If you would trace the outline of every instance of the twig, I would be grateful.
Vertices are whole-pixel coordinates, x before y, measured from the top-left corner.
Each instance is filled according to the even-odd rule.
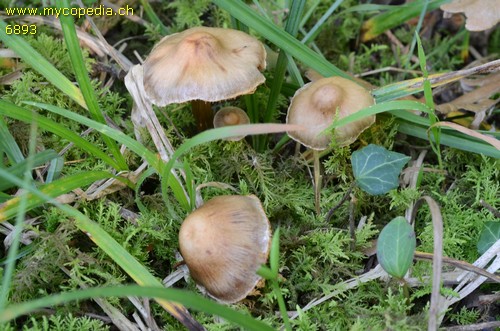
[[[500,211],[499,211],[482,199],[479,201],[482,206],[490,211],[496,218],[500,218]]]
[[[381,68],[373,70],[368,71],[354,75],[356,77],[364,77],[384,72],[392,71],[397,72],[408,73],[410,74],[421,75],[421,71],[405,69],[403,69],[395,67],[388,66],[388,67]]]
[[[433,85],[441,85],[449,83],[457,79],[472,75],[481,74],[485,74],[500,71],[500,59],[498,60],[492,61],[472,68],[461,70],[451,72],[433,77],[429,77],[428,81]],[[424,85],[424,80],[420,79],[414,84],[407,87],[409,89],[415,89],[420,88]]]
[[[346,202],[350,195],[355,185],[355,182],[352,182],[350,186],[345,194],[339,202],[335,206],[331,208],[325,218],[326,222],[329,222],[331,218],[337,209]]]
[[[357,202],[357,200],[355,196],[351,194],[351,198],[349,206],[349,229],[351,240],[350,247],[351,251],[354,251],[356,246],[356,234],[355,229],[356,231],[354,212],[355,214],[355,206]]]
[[[440,303],[441,301],[440,290],[442,274],[442,268],[443,258],[442,254],[443,250],[443,223],[440,208],[433,198],[428,196],[424,196],[415,203],[412,210],[410,222],[414,220],[419,207],[426,201],[429,206],[431,213],[433,225],[434,247],[434,252],[432,260],[433,262],[433,268],[432,289],[430,303],[428,323],[428,330],[432,331],[437,330],[439,325]]]
[[[482,330],[491,329],[495,328],[500,327],[500,321],[493,321],[491,322],[487,322],[468,325],[457,326],[447,327],[443,329],[446,331],[467,331]]]
[[[471,264],[464,261],[458,260],[448,257],[443,256],[443,263],[449,264],[461,269],[469,271],[488,278],[495,282],[500,283],[500,276],[490,273],[481,268],[479,268]],[[433,254],[422,252],[416,251],[414,257],[420,260],[433,260]]]
[[[391,42],[402,50],[403,54],[408,54],[408,47],[404,46],[398,38],[389,30],[388,29],[385,33],[385,34]],[[415,63],[419,63],[419,60],[417,56],[413,55],[411,55],[411,60]]]
[[[120,330],[135,331],[139,331],[136,325],[125,317],[118,309],[111,304],[106,299],[102,298],[92,298],[102,309],[110,318],[115,326]],[[80,279],[72,274],[69,269],[63,266],[58,267],[69,277],[74,281],[84,290],[89,287]]]

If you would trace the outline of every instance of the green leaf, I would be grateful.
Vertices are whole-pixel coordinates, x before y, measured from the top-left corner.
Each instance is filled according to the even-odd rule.
[[[486,222],[480,236],[477,246],[478,251],[481,255],[485,253],[496,241],[500,239],[500,222]]]
[[[377,257],[379,262],[385,271],[391,275],[398,278],[403,278],[412,263],[416,245],[416,239],[415,234],[411,226],[404,217],[396,217],[384,227],[379,236],[377,246]]]
[[[399,153],[389,151],[380,146],[370,144],[364,148],[353,153],[351,157],[351,161],[356,182],[361,189],[370,194],[374,195],[378,195],[386,193],[390,190],[398,187],[398,177],[404,165],[409,161],[410,157],[404,155]]]

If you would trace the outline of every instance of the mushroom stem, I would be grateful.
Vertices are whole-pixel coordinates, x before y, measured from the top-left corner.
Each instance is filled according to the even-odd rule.
[[[192,112],[195,119],[198,132],[201,132],[213,127],[213,112],[211,108],[211,103],[201,100],[191,100]]]
[[[317,215],[319,215],[321,210],[320,211],[320,206],[321,184],[321,177],[320,170],[319,151],[317,150],[313,150],[314,164],[314,179],[315,201],[315,207]]]

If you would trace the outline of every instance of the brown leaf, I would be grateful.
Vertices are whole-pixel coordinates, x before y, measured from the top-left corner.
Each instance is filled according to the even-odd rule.
[[[480,87],[468,93],[466,93],[450,102],[438,105],[435,109],[444,114],[463,109],[477,113],[478,112],[484,111],[496,104],[500,100],[493,100],[489,98],[500,92],[500,86],[498,83],[498,79],[500,79],[500,72],[492,75],[495,79],[490,80]]]

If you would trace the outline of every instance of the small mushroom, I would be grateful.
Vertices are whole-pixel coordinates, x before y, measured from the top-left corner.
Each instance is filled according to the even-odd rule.
[[[184,221],[179,232],[179,239],[180,251],[193,279],[206,290],[210,296],[224,303],[233,303],[241,300],[249,294],[261,278],[256,272],[262,264],[266,263],[269,252],[271,232],[270,225],[258,198],[252,195],[248,196],[220,196],[210,200],[190,214]]]
[[[229,107],[231,106],[222,108],[218,111],[214,117],[213,123],[215,128],[223,127],[227,126],[248,124],[250,123],[250,119],[244,110],[240,108],[236,107]],[[235,136],[237,137],[226,138],[226,140],[233,141],[238,141],[244,138],[244,136]]]
[[[315,201],[316,213],[320,214],[320,195],[321,181],[319,157],[318,151],[326,149],[332,140],[332,134],[323,132],[333,123],[334,118],[342,118],[374,104],[374,100],[369,91],[350,80],[342,77],[319,78],[315,75],[315,80],[305,85],[295,92],[289,107],[286,120],[287,124],[295,124],[302,125],[306,129],[299,131],[291,131],[287,132],[291,138],[309,148],[313,149],[314,163]],[[361,133],[375,122],[375,115],[372,115],[335,129],[334,137],[338,147],[346,146],[354,142]]]
[[[265,81],[265,77],[261,73],[266,67],[266,53],[263,45],[255,38],[243,32],[230,29],[203,27],[196,27],[164,37],[154,48],[144,63],[144,88],[149,99],[158,106],[164,106],[173,103],[180,103],[191,101],[193,112],[199,129],[204,130],[212,125],[213,114],[209,102],[214,102],[234,98],[240,95],[253,93],[257,87]]]
[[[340,119],[374,104],[374,100],[369,91],[348,79],[340,77],[331,77],[319,79],[305,85],[296,92],[289,107],[286,122],[290,124],[299,124],[305,127],[305,130],[288,132],[289,136],[293,139],[310,148],[317,150],[325,150],[332,140],[331,134],[321,133],[331,125],[336,117]],[[334,132],[336,142],[338,146],[346,146],[354,142],[362,132],[374,123],[376,117],[372,115],[338,128]]]

